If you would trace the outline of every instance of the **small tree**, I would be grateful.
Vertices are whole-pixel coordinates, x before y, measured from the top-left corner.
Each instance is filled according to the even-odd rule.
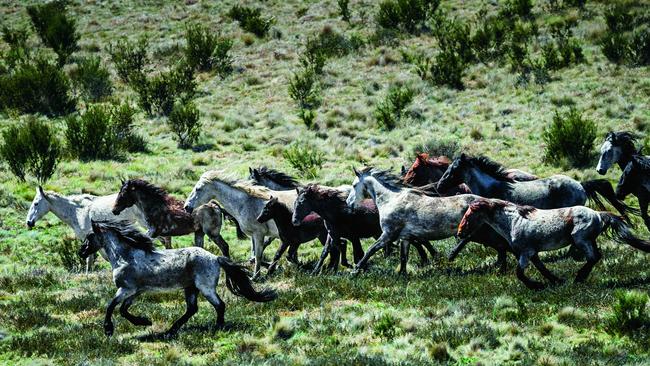
[[[298,109],[298,115],[308,128],[312,128],[314,125],[315,114],[314,110],[320,106],[321,101],[316,74],[313,68],[303,68],[302,71],[293,75],[289,82],[289,94],[293,100],[297,103]]]
[[[4,59],[9,69],[13,69],[20,63],[24,62],[29,59],[31,53],[29,47],[27,47],[27,40],[29,36],[27,29],[19,28],[11,29],[6,26],[2,27],[2,40],[10,46],[9,50],[4,55]]]
[[[297,170],[301,176],[312,178],[315,178],[322,167],[324,161],[322,152],[313,147],[303,143],[294,142],[283,151],[283,156],[293,168]]]
[[[178,143],[178,147],[184,149],[191,148],[192,146],[197,140],[200,134],[201,124],[199,118],[199,112],[196,106],[191,102],[187,102],[185,103],[176,103],[168,119],[167,123],[174,134]]]
[[[126,39],[122,39],[110,44],[107,51],[110,54],[118,75],[124,83],[130,83],[141,79],[144,72],[144,67],[149,61],[147,54],[148,44],[146,37],[142,37],[137,41],[129,41]]]
[[[99,57],[96,56],[92,57],[86,57],[82,58],[77,61],[77,68],[71,72],[71,78],[80,90],[83,96],[88,100],[94,102],[100,101],[111,95],[113,91],[113,85],[111,80],[109,71],[101,65],[101,61]]]
[[[541,137],[546,144],[545,153],[545,160],[557,164],[561,164],[567,162],[573,166],[583,166],[589,162],[592,156],[594,143],[597,133],[597,129],[596,125],[593,121],[583,118],[581,113],[573,107],[566,113],[555,112],[551,125],[544,129]]]
[[[258,8],[252,8],[238,5],[234,5],[227,14],[230,18],[238,21],[243,29],[254,34],[260,38],[265,37],[273,23],[273,18],[266,19],[261,16],[262,11]]]
[[[77,43],[79,36],[76,30],[76,21],[68,16],[66,6],[68,1],[64,0],[58,0],[41,5],[28,6],[27,9],[28,14],[37,33],[46,46],[52,48],[58,57],[59,65],[64,65],[68,60],[71,54],[78,49]]]
[[[379,104],[376,109],[375,114],[379,127],[389,130],[393,129],[402,117],[404,109],[411,103],[414,96],[414,91],[407,87],[391,86],[384,101]]]
[[[33,175],[40,184],[44,184],[54,173],[61,156],[61,149],[59,140],[57,139],[53,130],[45,123],[34,117],[30,117],[24,124],[11,126],[3,132],[3,142],[0,146],[0,156],[9,166],[12,173],[21,180],[25,180],[26,173]]]
[[[200,71],[209,71],[216,68],[219,73],[223,75],[231,71],[232,67],[232,60],[228,53],[232,47],[233,43],[231,39],[221,37],[206,27],[198,24],[194,24],[187,27],[185,35],[186,41],[185,58],[191,67]]]
[[[337,0],[337,3],[339,8],[339,12],[343,20],[349,23],[351,19],[351,15],[349,7],[349,0]]]

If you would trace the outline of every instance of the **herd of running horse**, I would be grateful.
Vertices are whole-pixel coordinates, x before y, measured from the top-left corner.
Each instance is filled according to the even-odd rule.
[[[136,296],[146,291],[184,288],[187,305],[186,313],[164,334],[171,337],[198,310],[197,297],[200,292],[216,309],[218,326],[223,325],[225,305],[215,290],[220,271],[224,269],[228,290],[253,301],[271,301],[277,294],[269,289],[256,290],[252,282],[266,265],[268,275],[275,270],[284,252],[288,250],[287,260],[298,264],[298,246],[317,238],[324,248],[313,270],[317,274],[329,255],[329,268],[335,270],[340,263],[358,272],[366,268],[371,257],[383,248],[387,256],[395,245],[399,247],[400,273],[405,274],[410,245],[414,246],[423,265],[436,253],[429,241],[458,237],[458,243],[449,256],[452,261],[470,240],[494,248],[498,254],[497,265],[505,272],[507,253],[512,253],[518,260],[516,275],[530,289],[542,289],[544,284],[526,277],[525,270],[530,261],[551,284],[563,281],[545,267],[537,254],[570,246],[572,251],[583,255],[587,262],[579,269],[575,282],[584,281],[602,256],[595,241],[603,233],[618,243],[623,243],[650,253],[650,241],[640,239],[632,233],[630,215],[639,215],[650,229],[647,211],[650,185],[650,161],[635,147],[636,137],[628,132],[609,132],[602,146],[597,172],[604,175],[613,164],[618,164],[623,172],[615,192],[609,181],[602,179],[579,182],[563,174],[543,178],[515,169],[507,169],[487,158],[462,155],[454,160],[420,154],[408,170],[404,168],[399,176],[388,171],[369,167],[354,171],[355,177],[351,185],[332,187],[316,184],[303,185],[290,176],[265,167],[251,168],[249,179],[239,180],[215,170],[204,173],[184,202],[171,196],[163,189],[141,179],[124,180],[118,193],[107,196],[79,195],[65,196],[38,188],[25,222],[30,229],[49,211],[74,229],[76,236],[84,241],[78,254],[87,260],[87,271],[91,268],[97,251],[110,262],[118,291],[108,306],[104,326],[107,336],[113,333],[112,312],[119,304],[121,315],[135,325],[151,325],[149,319],[131,314],[128,310]],[[251,237],[254,268],[252,279],[242,265],[231,262],[228,244],[220,234],[224,217],[235,224],[238,238]],[[194,233],[195,247],[171,249],[171,237]],[[270,263],[264,262],[263,251],[277,237],[281,245]],[[202,248],[206,234],[219,248],[223,256],[216,256]],[[639,209],[628,206],[622,201],[629,193],[638,197]],[[375,238],[376,242],[364,252],[360,241],[366,238]],[[349,265],[346,253],[347,241],[352,244],[353,265]],[[155,250],[152,238],[160,238],[167,250]],[[617,210],[618,214],[606,213],[603,198]],[[584,206],[589,200],[602,211],[596,211]],[[136,225],[149,229],[145,234]]]

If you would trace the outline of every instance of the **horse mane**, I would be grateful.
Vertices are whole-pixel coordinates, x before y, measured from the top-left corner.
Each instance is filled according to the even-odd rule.
[[[473,165],[481,169],[482,171],[499,180],[511,183],[515,183],[515,181],[509,176],[505,167],[499,163],[490,159],[485,156],[479,156],[477,157],[467,157],[468,161]]]
[[[372,167],[367,167],[362,169],[361,173],[370,175],[376,179],[383,185],[389,189],[395,192],[400,191],[405,188],[410,189],[412,193],[420,195],[431,195],[432,193],[426,190],[427,186],[423,191],[422,187],[414,187],[408,184],[404,183],[402,178],[387,170],[383,170]]]
[[[302,185],[293,177],[287,174],[274,169],[269,168],[265,166],[261,166],[255,170],[261,175],[281,185],[293,188],[301,187]]]
[[[80,204],[87,200],[91,201],[98,197],[93,195],[83,193],[81,194],[69,195],[67,196],[54,191],[44,191],[45,195],[46,194],[45,198],[49,197],[62,198],[69,200],[77,204]]]
[[[527,218],[538,209],[534,207],[526,205],[518,205],[504,200],[483,198],[479,198],[471,203],[469,206],[469,211],[474,212],[484,210],[492,210],[500,208],[504,208],[510,206],[515,206],[516,209],[519,215],[525,218]]]
[[[109,230],[115,233],[122,242],[135,249],[143,250],[149,252],[155,250],[153,239],[138,229],[135,225],[125,221],[97,221],[92,224],[99,226],[100,229]]]
[[[243,181],[233,178],[222,171],[218,170],[212,170],[204,173],[201,177],[199,181],[204,183],[220,182],[239,190],[248,195],[265,200],[269,200],[272,192],[273,191],[266,187],[258,185],[253,181]]]
[[[347,199],[347,194],[346,192],[312,183],[309,184],[304,187],[304,192],[309,195],[316,198],[318,200],[330,198],[335,198],[343,202]]]
[[[645,172],[650,171],[650,159],[640,155],[636,155],[632,157],[632,158],[638,167]]]
[[[417,153],[415,160],[409,169],[404,176],[403,179],[404,182],[411,181],[414,179],[415,174],[415,170],[423,166],[426,167],[430,167],[433,169],[437,169],[446,170],[452,162],[448,157],[444,156],[439,156],[431,158],[428,153]]]
[[[143,179],[132,179],[126,182],[126,184],[131,185],[135,187],[142,192],[143,192],[151,197],[155,200],[159,200],[167,206],[171,208],[182,208],[184,202],[181,201],[169,195],[166,190],[151,183]]]
[[[617,132],[609,132],[606,137],[606,139],[617,145],[621,146],[624,153],[632,155],[637,155],[638,153],[635,146],[638,140],[638,136],[633,133],[629,131],[619,131]]]

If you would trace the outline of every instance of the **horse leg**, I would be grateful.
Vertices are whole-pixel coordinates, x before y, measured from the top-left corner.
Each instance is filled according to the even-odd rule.
[[[128,310],[131,305],[138,294],[134,294],[123,301],[121,305],[119,310],[121,315],[130,322],[135,325],[140,326],[149,326],[153,324],[148,318],[140,316],[136,316],[128,312]]]
[[[403,276],[407,276],[407,265],[409,252],[410,244],[409,240],[403,240],[401,241],[400,250],[400,263],[399,274]]]
[[[327,256],[329,252],[332,239],[330,235],[328,234],[325,244],[322,250],[321,255],[315,266],[314,270],[312,272],[314,275],[319,273],[324,261]]]
[[[376,242],[368,249],[362,259],[357,263],[355,267],[354,272],[358,272],[360,269],[365,268],[369,259],[378,251],[382,248],[390,244],[394,239],[397,235],[391,235],[385,232],[383,232]]]
[[[461,239],[457,244],[452,250],[448,256],[448,261],[453,261],[459,253],[465,246],[469,240],[469,238],[464,238],[466,239]]]
[[[120,303],[127,298],[135,294],[136,291],[122,287],[120,287],[116,293],[114,297],[110,302],[107,308],[105,316],[104,325],[104,331],[105,335],[109,337],[113,335],[114,330],[114,326],[112,320],[112,315],[115,308]]]
[[[274,237],[269,237],[265,239],[264,244],[264,248],[268,247],[275,239]]]
[[[286,240],[282,240],[280,246],[276,252],[272,261],[268,269],[268,274],[272,274],[275,270],[280,259],[289,246],[289,244]]]
[[[586,254],[587,260],[585,264],[579,270],[574,281],[576,283],[580,283],[585,281],[591,272],[593,268],[598,262],[603,257],[600,251],[596,245],[595,240],[591,242],[582,242],[581,245]]]
[[[641,216],[643,220],[646,227],[650,230],[650,218],[648,215],[648,205],[649,199],[648,195],[644,192],[641,194],[637,195],[639,206],[641,212]]]
[[[200,287],[199,290],[211,304],[214,308],[217,314],[217,320],[216,324],[217,328],[222,328],[224,324],[225,304],[221,298],[218,295],[215,289],[216,283],[214,287]]]
[[[413,245],[417,251],[420,258],[420,264],[421,266],[425,266],[429,264],[427,252],[425,251],[421,242],[415,241],[414,240]]]
[[[217,245],[222,253],[222,255],[229,258],[229,246],[228,244],[219,233],[214,234],[212,233],[207,233],[208,237]]]
[[[560,284],[564,282],[563,279],[560,278],[553,274],[544,264],[539,257],[538,253],[537,253],[531,257],[531,260],[533,264],[543,276],[549,280],[552,284]]]
[[[356,240],[351,240],[352,243],[353,253],[354,262],[357,263],[363,258],[364,254],[364,252],[360,242],[359,238],[354,239]]]
[[[253,279],[259,278],[262,263],[263,259],[264,243],[264,235],[257,233],[252,236],[252,239],[255,257],[255,261],[254,272],[252,278]]]
[[[517,268],[516,273],[518,279],[524,283],[526,287],[532,290],[540,290],[544,288],[543,283],[536,281],[532,280],[525,275],[525,269],[529,263],[529,257],[525,254],[520,254]]]
[[[204,233],[201,231],[195,231],[194,236],[194,246],[202,248],[204,247]]]
[[[96,255],[97,254],[93,253],[86,258],[86,267],[85,272],[86,274],[90,273],[93,269],[94,267],[94,263],[96,259]]]
[[[341,241],[340,249],[339,247],[341,254],[341,265],[347,268],[351,268],[352,266],[349,262],[347,258],[347,242],[345,239],[341,238],[340,243]],[[361,247],[360,239],[358,238],[354,238],[349,240],[352,244],[353,248],[357,245]],[[354,253],[354,248],[353,251]]]
[[[500,270],[498,270],[500,274],[505,274],[507,271],[507,252],[505,248],[495,248],[497,251],[497,260],[495,264],[499,269]]]
[[[196,287],[192,286],[184,289],[185,294],[186,304],[186,312],[177,320],[173,324],[169,330],[164,334],[165,338],[170,338],[175,336],[180,328],[198,311],[198,307],[197,296],[199,291]]]
[[[335,234],[332,239],[330,243],[330,261],[327,269],[332,270],[337,273],[341,258],[341,253],[340,249],[341,245],[341,237]]]

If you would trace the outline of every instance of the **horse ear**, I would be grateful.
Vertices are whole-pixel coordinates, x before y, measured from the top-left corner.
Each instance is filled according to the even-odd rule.
[[[299,196],[301,193],[301,191],[299,187],[296,187],[296,192]]]
[[[253,173],[253,168],[251,167],[249,167],[249,174],[252,175]]]
[[[407,170],[403,164],[401,167],[401,174],[402,176],[406,175],[407,171]]]
[[[466,161],[467,159],[467,155],[465,153],[461,153],[460,158],[461,161]]]
[[[37,187],[39,193],[44,197],[46,196],[46,195],[41,185],[39,185],[38,188]]]
[[[356,176],[360,178],[361,174],[354,166],[353,169],[353,170]]]

